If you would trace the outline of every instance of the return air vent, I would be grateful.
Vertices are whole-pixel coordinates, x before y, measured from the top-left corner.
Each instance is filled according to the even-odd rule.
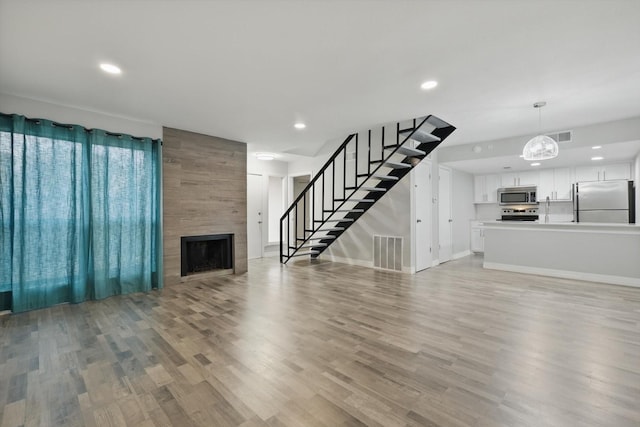
[[[374,268],[377,268],[387,270],[402,271],[402,253],[403,237],[373,235]]]
[[[570,130],[568,131],[562,131],[554,133],[546,134],[548,136],[555,140],[556,142],[561,143],[567,143],[572,142],[572,131]]]

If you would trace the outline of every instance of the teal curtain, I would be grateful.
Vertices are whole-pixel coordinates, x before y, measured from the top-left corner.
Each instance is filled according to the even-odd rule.
[[[45,307],[64,302],[78,303],[90,299],[99,299],[114,295],[162,288],[160,201],[160,141],[110,133],[95,129],[91,130],[75,125],[62,125],[43,119],[33,120],[17,115],[0,115],[0,293],[10,292],[13,312],[18,312]]]

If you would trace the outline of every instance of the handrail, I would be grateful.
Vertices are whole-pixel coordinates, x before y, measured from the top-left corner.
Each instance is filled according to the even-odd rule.
[[[369,171],[367,175],[374,175],[382,168],[384,161],[392,157],[398,151],[400,147],[404,145],[419,128],[426,123],[429,115],[422,120],[418,126],[416,126],[416,119],[413,119],[413,131],[406,136],[400,144],[398,137],[397,139],[398,143],[395,149],[390,152],[385,156],[383,155],[380,163],[373,171]],[[332,218],[336,211],[342,208],[348,201],[364,184],[367,180],[363,180],[360,184],[356,184],[353,190],[348,197],[345,194],[344,200],[336,207],[334,207],[333,212],[331,212],[318,228],[327,223]],[[382,148],[384,154],[384,142],[381,142]],[[307,242],[308,238],[301,243],[303,244]],[[396,137],[399,135],[399,126]],[[356,175],[357,177],[357,170]]]
[[[385,145],[385,130],[383,125],[380,144],[381,156],[380,160],[371,161],[371,129],[368,133],[366,155],[359,149],[358,133],[350,134],[334,152],[282,215],[280,219],[280,261],[285,263],[303,248],[311,248],[310,254],[315,258],[314,254],[319,254],[336,238],[358,218],[362,213],[344,217],[351,218],[351,223],[335,229],[325,229],[329,235],[314,237],[329,221],[340,221],[340,218],[333,219],[338,211],[363,187],[365,183],[383,167],[386,161],[399,152],[400,148],[405,145],[426,122],[432,125],[436,128],[428,132],[438,137],[436,146],[456,128],[432,115],[412,119],[408,127],[401,129],[401,122],[396,123],[396,133],[395,144]],[[355,139],[355,163],[353,169],[347,174],[347,146]],[[341,154],[345,157],[341,160],[343,180],[336,195],[336,165]],[[330,210],[325,210],[325,185],[330,178],[330,190],[333,200]],[[316,221],[317,202],[315,185],[321,185],[320,219]],[[357,173],[361,153],[367,161],[367,166],[361,175]],[[408,159],[417,156],[408,154],[402,161],[411,169],[417,162]],[[299,235],[299,203],[303,203],[302,209],[302,236]],[[311,198],[310,210],[311,224],[306,225],[308,199]],[[363,206],[359,202],[356,206],[362,212],[367,211],[371,205]],[[425,155],[418,155],[417,163],[435,148],[425,149]],[[400,178],[406,175],[406,169],[401,173],[397,174],[393,171],[388,174]],[[354,178],[353,186],[347,183],[347,175],[351,177],[352,173]],[[377,192],[372,201],[366,201],[373,203],[383,195]],[[312,239],[320,240],[318,246],[308,243]],[[389,189],[395,185],[385,183],[381,188]],[[433,141],[418,139],[422,150],[422,144]],[[292,215],[296,215],[292,224]],[[291,230],[292,225],[294,230],[292,237]],[[332,172],[327,171],[332,167]],[[361,182],[359,178],[364,178]]]
[[[340,153],[344,150],[346,146],[356,134],[350,134],[341,145],[327,161],[324,166],[320,169],[306,187],[302,190],[300,194],[294,201],[285,213],[281,216],[280,221],[284,221],[286,216],[293,210],[295,205],[302,199],[304,195],[313,185],[319,178],[326,169],[330,166]]]

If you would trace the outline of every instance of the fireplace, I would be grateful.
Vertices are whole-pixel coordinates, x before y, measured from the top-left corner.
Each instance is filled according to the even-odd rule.
[[[181,237],[181,276],[185,276],[208,271],[231,269],[233,268],[233,234],[217,234],[215,235],[206,235]]]

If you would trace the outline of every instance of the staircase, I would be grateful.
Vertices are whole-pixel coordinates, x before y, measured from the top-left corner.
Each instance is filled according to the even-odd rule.
[[[384,126],[379,129],[349,135],[313,178],[280,219],[280,262],[285,263],[294,257],[305,257],[316,258],[423,159],[455,130],[453,126],[433,115],[396,123],[395,130]]]

